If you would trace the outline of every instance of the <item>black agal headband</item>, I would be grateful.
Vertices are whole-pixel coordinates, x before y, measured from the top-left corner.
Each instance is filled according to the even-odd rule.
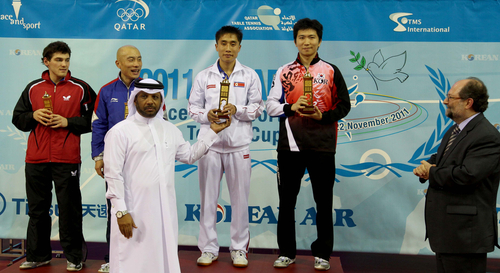
[[[148,79],[154,81],[157,83],[146,83],[141,80],[141,81],[135,83],[135,88],[140,89],[164,89],[164,85],[160,82],[152,79]]]

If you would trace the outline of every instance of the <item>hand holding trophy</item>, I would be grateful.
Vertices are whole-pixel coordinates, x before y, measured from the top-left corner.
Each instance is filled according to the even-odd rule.
[[[45,92],[45,93],[42,97],[44,108],[41,108],[33,112],[33,118],[38,122],[47,127],[50,123],[52,118],[52,112],[53,110],[51,96]]]

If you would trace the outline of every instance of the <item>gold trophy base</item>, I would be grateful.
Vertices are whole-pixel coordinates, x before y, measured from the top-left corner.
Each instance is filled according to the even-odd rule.
[[[306,114],[311,114],[315,113],[315,109],[314,106],[305,106],[305,108],[301,109],[300,112]]]
[[[215,111],[219,119],[229,119],[229,115],[227,114],[223,114],[223,111],[221,110],[217,110]]]

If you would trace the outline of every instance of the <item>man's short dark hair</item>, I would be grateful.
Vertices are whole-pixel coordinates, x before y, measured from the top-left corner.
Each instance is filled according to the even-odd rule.
[[[219,39],[226,34],[232,34],[236,35],[239,42],[241,45],[243,34],[239,28],[232,26],[223,26],[223,27],[219,29],[216,33],[215,37],[216,39],[216,43],[218,43]]]
[[[43,52],[42,63],[44,62],[44,58],[46,58],[50,61],[52,58],[54,53],[60,52],[60,53],[64,54],[68,53],[71,57],[71,51],[68,45],[64,42],[60,41],[56,41],[51,43],[44,48]]]
[[[469,77],[468,80],[469,80],[461,90],[460,89],[459,96],[464,99],[472,98],[474,102],[472,107],[475,112],[485,112],[488,107],[488,102],[489,96],[485,84],[479,79],[475,77]]]
[[[293,28],[294,41],[296,41],[299,30],[301,30],[311,29],[315,30],[319,38],[319,41],[322,41],[323,26],[322,25],[318,20],[306,18],[305,18],[298,20],[295,24]]]

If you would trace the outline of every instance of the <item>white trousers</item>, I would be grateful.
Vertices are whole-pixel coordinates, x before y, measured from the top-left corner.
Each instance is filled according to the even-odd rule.
[[[219,245],[217,239],[216,220],[217,222],[217,207],[220,190],[220,182],[224,173],[225,173],[228,188],[229,192],[232,212],[231,217],[230,233],[231,239],[230,251],[235,250],[240,250],[247,251],[250,237],[249,232],[248,200],[250,187],[251,165],[250,151],[248,147],[243,150],[230,153],[218,153],[211,150],[199,160],[198,167],[201,202],[200,215],[200,230],[198,240],[198,246],[201,252],[210,252],[218,256],[219,250]]]

